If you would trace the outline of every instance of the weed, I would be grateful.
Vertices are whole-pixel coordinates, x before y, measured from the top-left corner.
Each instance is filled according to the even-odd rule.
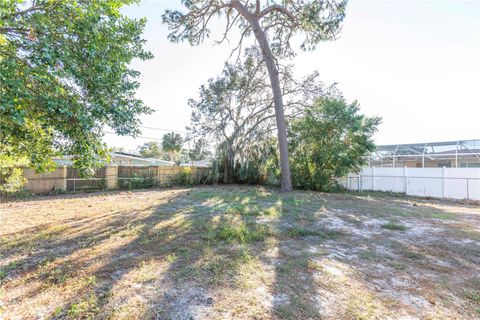
[[[468,289],[464,290],[464,296],[473,302],[477,304],[480,304],[480,277],[474,277],[469,280],[467,285]]]
[[[311,236],[316,236],[324,238],[334,238],[344,234],[340,231],[336,230],[329,230],[325,229],[321,230],[315,230],[302,227],[291,227],[293,228],[289,228],[287,232],[289,237],[294,238],[301,238]]]
[[[97,279],[95,275],[91,275],[93,276],[88,276],[84,278],[84,281],[87,286],[93,286],[97,284]]]
[[[394,230],[405,231],[407,229],[404,225],[396,223],[396,222],[391,221],[387,223],[381,225],[382,228],[390,230]]]
[[[352,292],[352,294],[346,305],[346,314],[349,319],[363,320],[372,319],[379,319],[381,315],[385,316],[383,306],[376,298],[373,294],[367,291],[363,290],[357,290],[356,292]]]
[[[480,303],[480,291],[472,290],[465,290],[464,293],[465,297],[477,304]]]
[[[374,251],[362,251],[359,255],[360,258],[366,260],[379,261],[384,259],[385,257],[381,255],[380,255]]]
[[[219,226],[215,228],[211,228],[208,232],[208,239],[213,240],[221,240],[230,242],[249,243],[256,241],[266,240],[265,239],[272,234],[271,233],[268,227],[264,225],[260,225],[253,223],[245,222],[247,223],[242,222],[237,224],[233,223],[224,223]]]
[[[406,270],[406,265],[399,261],[393,260],[392,262],[391,260],[389,264],[395,269],[399,271]]]
[[[293,320],[300,319],[316,319],[320,318],[319,310],[315,306],[314,304],[308,302],[310,300],[297,295],[293,295],[289,297],[289,303],[280,304],[275,307],[275,314],[281,319],[289,319]]]
[[[402,253],[405,257],[411,259],[416,260],[423,259],[424,257],[424,255],[415,251],[409,250],[404,250]]]
[[[228,206],[226,210],[225,209],[225,214],[231,214],[236,215],[234,214],[245,215],[249,214],[254,215],[256,214],[253,214],[252,210],[249,209],[247,205],[243,204],[237,204],[229,206]]]
[[[456,214],[448,212],[432,212],[430,215],[432,218],[444,220],[452,220],[456,218]]]
[[[176,261],[177,260],[177,256],[174,254],[169,254],[166,256],[166,260],[168,263],[172,263]]]
[[[91,294],[78,302],[72,304],[67,312],[67,315],[72,318],[85,318],[89,319],[93,318],[95,314],[99,311],[98,300],[97,296],[93,292]]]
[[[9,272],[14,270],[15,269],[16,269],[19,264],[17,261],[13,261],[15,262],[10,262],[9,264],[5,266],[0,268],[0,281],[1,281],[6,278]]]
[[[60,307],[56,307],[53,313],[53,317],[55,317],[55,318],[60,316],[63,310],[63,308],[59,306]]]

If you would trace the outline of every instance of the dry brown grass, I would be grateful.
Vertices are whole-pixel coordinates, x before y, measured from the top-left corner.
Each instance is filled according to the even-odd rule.
[[[413,200],[384,196],[366,196],[304,192],[281,194],[266,188],[233,186],[186,189],[164,189],[39,197],[0,204],[0,319],[360,319],[474,319],[480,316],[480,207],[428,200]]]

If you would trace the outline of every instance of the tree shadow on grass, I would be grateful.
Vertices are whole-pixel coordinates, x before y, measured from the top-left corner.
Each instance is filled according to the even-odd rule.
[[[323,214],[325,202],[318,193],[308,192],[293,192],[286,194],[279,194],[280,208],[276,226],[279,235],[277,244],[278,250],[276,257],[270,258],[269,264],[275,265],[275,277],[273,287],[274,293],[273,300],[272,317],[276,319],[320,319],[321,315],[314,277],[315,260],[318,255],[317,251],[309,251],[311,247],[335,237],[341,236],[340,232],[328,229],[318,224],[318,220]]]
[[[353,214],[378,219],[376,209],[383,203],[362,199],[350,202],[349,197],[308,192],[278,193],[274,190],[234,186],[230,187],[179,190],[160,203],[141,209],[106,214],[97,219],[86,217],[68,223],[69,228],[56,230],[47,236],[31,240],[32,247],[20,237],[2,249],[2,258],[13,259],[17,265],[8,271],[2,288],[6,293],[6,309],[15,307],[50,310],[46,316],[56,318],[133,318],[146,319],[237,318],[317,319],[322,316],[325,298],[319,290],[318,276],[328,274],[334,279],[343,276],[329,273],[340,265],[356,274],[351,280],[373,285],[372,273],[377,272],[381,278],[386,258],[366,254],[378,244],[379,238],[357,238],[338,229],[331,229],[325,218],[326,213],[345,219]],[[380,239],[394,250],[423,250],[425,246],[402,248],[402,243],[395,245]],[[398,232],[375,226],[377,232],[384,234]],[[418,261],[411,262],[424,270],[427,266]],[[340,256],[340,252],[350,252],[352,256]],[[15,291],[16,286],[26,286],[23,290]],[[41,301],[49,301],[47,305],[36,305]],[[22,236],[27,236],[34,230],[27,230]],[[407,275],[409,270],[397,270]],[[365,253],[363,261],[357,257]],[[362,294],[371,290],[365,287]],[[357,303],[352,308],[362,308]],[[55,301],[54,295],[62,297]],[[26,317],[35,315],[23,313]]]
[[[98,219],[83,218],[65,225],[56,226],[53,230],[27,230],[3,241],[1,251],[2,259],[11,260],[9,264],[3,267],[2,280],[2,290],[11,290],[20,284],[32,284],[11,297],[11,302],[24,302],[39,296],[49,291],[58,294],[58,290],[64,291],[64,300],[76,300],[85,290],[94,293],[98,291],[103,294],[108,292],[108,288],[114,285],[115,280],[109,272],[116,269],[115,264],[119,266],[133,267],[139,257],[146,254],[142,245],[147,237],[151,228],[158,224],[171,218],[170,214],[158,212],[163,206],[171,213],[171,196],[164,204],[143,208],[141,212],[133,210],[126,212],[117,212],[103,215]],[[188,191],[177,191],[173,197],[180,197]],[[62,306],[58,306],[59,316],[64,311]],[[168,241],[159,239],[159,243]],[[14,259],[17,255],[21,259]]]
[[[245,272],[244,267],[254,263],[272,235],[268,227],[257,223],[256,212],[235,212],[238,205],[255,196],[255,191],[247,191],[230,199],[227,195],[228,191],[221,189],[225,200],[212,194],[189,196],[189,191],[178,191],[173,199],[140,211],[119,212],[93,220],[83,218],[71,223],[67,229],[23,241],[21,236],[12,240],[2,254],[12,257],[21,254],[21,258],[15,261],[15,268],[9,272],[3,288],[9,290],[20,284],[25,285],[25,289],[8,295],[7,305],[17,303],[21,306],[33,303],[32,310],[38,310],[43,307],[48,310],[48,306],[34,306],[41,297],[62,293],[62,301],[48,302],[56,307],[49,316],[56,318],[121,317],[126,314],[139,318],[162,318],[188,319],[193,315],[211,313],[210,307],[221,304],[212,298],[212,294],[226,285],[231,289],[242,286],[241,272]],[[217,204],[208,203],[212,198],[216,198]]]
[[[368,319],[380,316],[408,315],[429,317],[437,313],[445,317],[471,317],[475,314],[474,309],[464,297],[465,283],[468,279],[478,281],[473,275],[478,274],[479,251],[471,240],[478,239],[479,233],[461,230],[466,226],[459,221],[466,217],[462,213],[457,217],[446,208],[424,203],[419,207],[394,198],[366,198],[347,195],[324,194],[320,197],[328,202],[325,206],[325,219],[317,219],[317,225],[340,230],[345,229],[345,233],[331,239],[325,237],[316,243],[307,237],[293,243],[279,243],[280,250],[300,258],[291,263],[297,268],[293,279],[281,275],[286,273],[283,267],[277,268],[277,283],[293,281],[299,283],[304,279],[315,284],[316,288],[296,286],[291,292],[307,292],[303,301],[309,305],[300,304],[293,308],[287,295],[277,302],[276,315],[280,318],[320,318],[324,316],[342,319],[359,317]],[[449,295],[456,296],[462,307],[450,311]],[[449,287],[439,281],[445,278],[451,281]],[[301,274],[302,269],[311,271],[310,275]],[[398,224],[406,229],[389,228]],[[296,234],[310,234],[299,229]],[[476,225],[480,223],[477,218]]]

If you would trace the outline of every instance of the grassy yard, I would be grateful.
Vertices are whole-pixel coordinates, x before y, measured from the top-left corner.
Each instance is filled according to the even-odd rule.
[[[480,319],[480,207],[429,200],[415,200],[395,197],[303,192],[284,194],[258,187],[231,186],[184,189],[164,189],[39,197],[0,204],[0,319],[320,319]]]

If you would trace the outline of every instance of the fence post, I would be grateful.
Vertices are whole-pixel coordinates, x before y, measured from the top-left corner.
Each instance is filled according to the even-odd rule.
[[[375,191],[376,189],[375,177],[375,173],[376,169],[375,167],[376,166],[372,167],[372,190]]]
[[[106,166],[105,171],[106,169],[105,173],[107,181],[107,189],[113,189],[117,188],[118,184],[118,166],[108,165],[110,166]]]
[[[467,185],[467,200],[471,200],[469,198],[469,178],[466,179]]]
[[[447,183],[447,179],[445,177],[446,168],[444,165],[442,168],[442,198],[444,198],[446,197]]]
[[[404,166],[403,174],[404,178],[404,189],[405,195],[408,195],[408,175],[407,168],[408,167]]]
[[[63,191],[67,191],[67,166],[65,165],[63,165],[63,170],[62,174],[63,178]]]

